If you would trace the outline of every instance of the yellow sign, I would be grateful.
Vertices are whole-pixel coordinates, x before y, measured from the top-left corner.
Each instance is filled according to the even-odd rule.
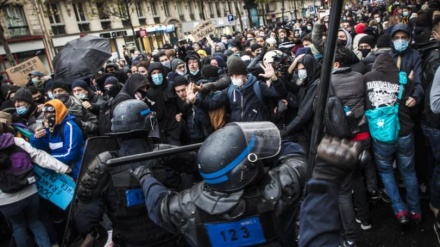
[[[215,32],[215,26],[208,20],[209,21],[204,21],[200,23],[191,30],[190,33],[194,38],[196,42],[199,41],[207,36],[211,33]]]
[[[26,85],[29,80],[29,73],[35,70],[37,70],[41,72],[45,75],[49,74],[48,73],[47,69],[37,55],[34,57],[28,60],[13,67],[7,69],[6,71],[10,79],[13,83],[15,85],[23,86]]]

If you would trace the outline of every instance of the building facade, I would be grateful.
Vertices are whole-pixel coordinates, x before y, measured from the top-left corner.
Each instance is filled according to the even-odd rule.
[[[216,34],[220,35],[264,25],[269,22],[298,18],[308,15],[309,6],[320,5],[320,1],[290,0],[269,1],[265,3],[258,3],[252,8],[247,8],[244,0],[120,0],[104,1],[94,0],[90,1],[80,0],[29,0],[21,4],[10,5],[3,8],[0,14],[0,22],[4,27],[6,37],[14,57],[18,63],[26,60],[34,56],[39,56],[48,69],[52,71],[51,62],[56,53],[63,48],[67,42],[85,35],[94,35],[109,38],[114,58],[122,57],[124,48],[131,51],[138,50],[148,52],[161,47],[166,43],[175,44],[181,39],[190,39],[189,31],[202,21],[210,19],[216,27]],[[0,47],[0,72],[9,66],[3,47]]]

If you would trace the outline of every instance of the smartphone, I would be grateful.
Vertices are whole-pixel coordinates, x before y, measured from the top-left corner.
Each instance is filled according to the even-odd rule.
[[[36,130],[44,128],[44,124],[43,120],[39,119],[40,120],[36,120],[36,129],[35,127]]]

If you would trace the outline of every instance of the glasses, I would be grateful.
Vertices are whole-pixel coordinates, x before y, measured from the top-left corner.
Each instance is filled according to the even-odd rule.
[[[43,112],[55,112],[55,108],[53,106],[49,105],[48,106],[44,106],[43,108]]]

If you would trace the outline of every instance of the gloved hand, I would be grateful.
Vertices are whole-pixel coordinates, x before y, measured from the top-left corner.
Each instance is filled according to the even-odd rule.
[[[152,175],[153,172],[152,171],[150,168],[144,166],[140,166],[135,169],[136,170],[130,169],[130,174],[140,182],[141,185],[146,176],[151,175]]]
[[[336,137],[325,136],[322,140],[318,147],[318,154],[315,166],[313,172],[312,177],[331,181],[338,183],[342,181],[349,173],[353,171],[358,161],[358,158],[362,147],[359,142],[352,142],[348,140],[344,139],[340,139]]]

